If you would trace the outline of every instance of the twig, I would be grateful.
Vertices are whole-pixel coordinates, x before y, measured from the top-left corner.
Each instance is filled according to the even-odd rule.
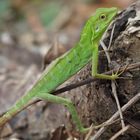
[[[123,115],[121,109],[121,108],[117,94],[116,89],[115,81],[113,81],[111,82],[112,92],[113,94],[116,101],[116,102],[118,109],[121,121],[122,129],[124,129],[125,125]]]
[[[94,125],[94,129],[99,129],[99,128],[108,126],[113,124],[121,120],[119,119],[117,119],[113,121],[108,123],[107,122],[103,122],[102,124],[95,126]]]
[[[123,129],[125,126],[125,124],[123,118],[122,112],[120,108],[121,108],[120,105],[119,100],[117,95],[117,91],[115,83],[116,82],[112,80],[111,82],[112,92],[116,102],[118,109],[118,110],[120,114],[121,124]],[[103,41],[100,41],[100,43],[105,52],[109,66],[110,66],[111,62],[110,56],[108,51],[107,50],[106,52],[107,48]],[[113,36],[115,25],[114,23],[113,29],[111,33],[111,34],[108,50],[109,50],[111,46]]]
[[[121,108],[122,112],[126,111],[127,110],[134,104],[138,101],[140,100],[140,93],[139,93],[136,95],[130,100]],[[99,129],[97,133],[93,136],[92,136],[91,140],[96,140],[103,134],[101,133],[105,133],[103,132],[109,127],[107,126],[105,127],[103,127]],[[119,112],[117,111],[110,119],[105,122],[108,123],[109,123],[113,121],[119,116]]]
[[[114,23],[111,33],[110,39],[108,47],[108,50],[110,50],[111,45],[113,37],[114,31],[116,24]]]
[[[94,126],[92,124],[88,133],[85,138],[85,140],[89,140],[90,137],[94,129]]]
[[[105,52],[105,54],[107,58],[109,66],[110,66],[111,62],[111,60],[108,52],[108,48],[106,46],[103,41],[100,41],[100,45],[101,45]]]
[[[130,127],[130,125],[125,126],[124,128],[119,131],[108,140],[114,140],[119,137],[122,133],[126,132]]]
[[[85,140],[89,140],[90,137],[92,132],[94,131],[92,130],[98,129],[102,127],[108,126],[113,124],[121,120],[119,119],[117,119],[109,123],[107,123],[105,122],[99,125],[95,126],[92,125],[89,132],[88,133],[85,138]]]

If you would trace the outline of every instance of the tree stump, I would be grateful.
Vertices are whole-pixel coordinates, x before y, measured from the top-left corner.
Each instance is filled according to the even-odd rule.
[[[77,108],[79,114],[83,123],[87,126],[89,126],[93,123],[94,125],[98,125],[104,122],[110,118],[118,109],[114,98],[112,94],[111,81],[107,80],[96,80],[96,82],[85,85],[72,90],[66,93],[66,97],[70,97],[74,103]],[[129,64],[134,64],[132,63],[140,62],[140,21],[140,2],[138,1],[129,7],[118,14],[115,21],[115,26],[111,46],[111,50],[110,55],[112,63],[111,63],[113,67],[111,69]],[[120,79],[116,80],[117,86],[116,84],[118,99],[119,97],[120,105],[122,106],[127,103],[130,99],[140,92],[140,67],[132,70],[124,72],[122,76],[130,79]],[[132,140],[140,139],[140,102],[137,103],[130,107],[131,108],[123,113],[124,117],[125,125],[130,124],[131,126],[129,130],[124,133],[124,135],[120,135],[116,140]],[[67,82],[74,83],[91,77],[91,64],[89,64],[71,79]],[[108,127],[108,129],[97,139],[103,140],[107,140],[117,132],[121,129],[120,121],[113,124]],[[99,60],[99,73],[101,73],[109,70],[109,66],[108,67],[107,59],[105,54],[101,54]],[[111,26],[108,30],[104,40],[105,46],[109,46],[110,37],[113,26]],[[82,136],[78,136],[82,139]]]

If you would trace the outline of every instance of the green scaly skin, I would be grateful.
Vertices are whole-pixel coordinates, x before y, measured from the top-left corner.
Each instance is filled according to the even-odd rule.
[[[98,59],[98,48],[99,42],[103,34],[116,14],[117,14],[117,8],[99,8],[101,9],[97,9],[95,15],[90,17],[90,18],[87,22],[81,34],[81,36],[80,40],[77,44],[77,45],[68,52],[62,56],[56,59],[44,72],[41,77],[31,89],[20,99],[15,104],[11,109],[0,118],[0,126],[2,126],[9,120],[24,108],[32,100],[37,98],[48,101],[61,104],[66,106],[70,112],[72,116],[72,118],[76,125],[77,129],[81,132],[86,132],[90,129],[88,128],[84,128],[79,118],[75,108],[71,101],[67,99],[50,94],[48,93],[50,93],[67,80],[72,76],[82,69],[88,62],[92,60],[92,75],[97,78],[115,80],[113,79],[119,78],[117,74],[111,76],[109,75],[105,75],[99,74],[97,73]]]

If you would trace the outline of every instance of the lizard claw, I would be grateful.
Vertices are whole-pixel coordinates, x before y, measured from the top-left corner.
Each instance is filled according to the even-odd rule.
[[[113,80],[118,79],[125,79],[125,77],[118,77],[123,73],[124,73],[128,66],[128,63],[124,68],[124,70],[123,68],[119,74],[119,72],[121,67],[118,67],[120,68],[116,71],[115,75],[112,71],[112,78]]]
[[[93,129],[93,123],[90,127],[86,128],[81,128],[79,131],[82,133],[88,133],[86,132],[91,133]]]

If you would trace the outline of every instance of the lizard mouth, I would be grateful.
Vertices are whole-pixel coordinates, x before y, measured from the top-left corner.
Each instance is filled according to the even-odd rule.
[[[117,17],[118,9],[119,8],[114,7],[112,8],[111,8],[109,13],[110,15],[110,19],[106,25],[108,26],[108,24],[112,22],[112,20],[116,18]]]

